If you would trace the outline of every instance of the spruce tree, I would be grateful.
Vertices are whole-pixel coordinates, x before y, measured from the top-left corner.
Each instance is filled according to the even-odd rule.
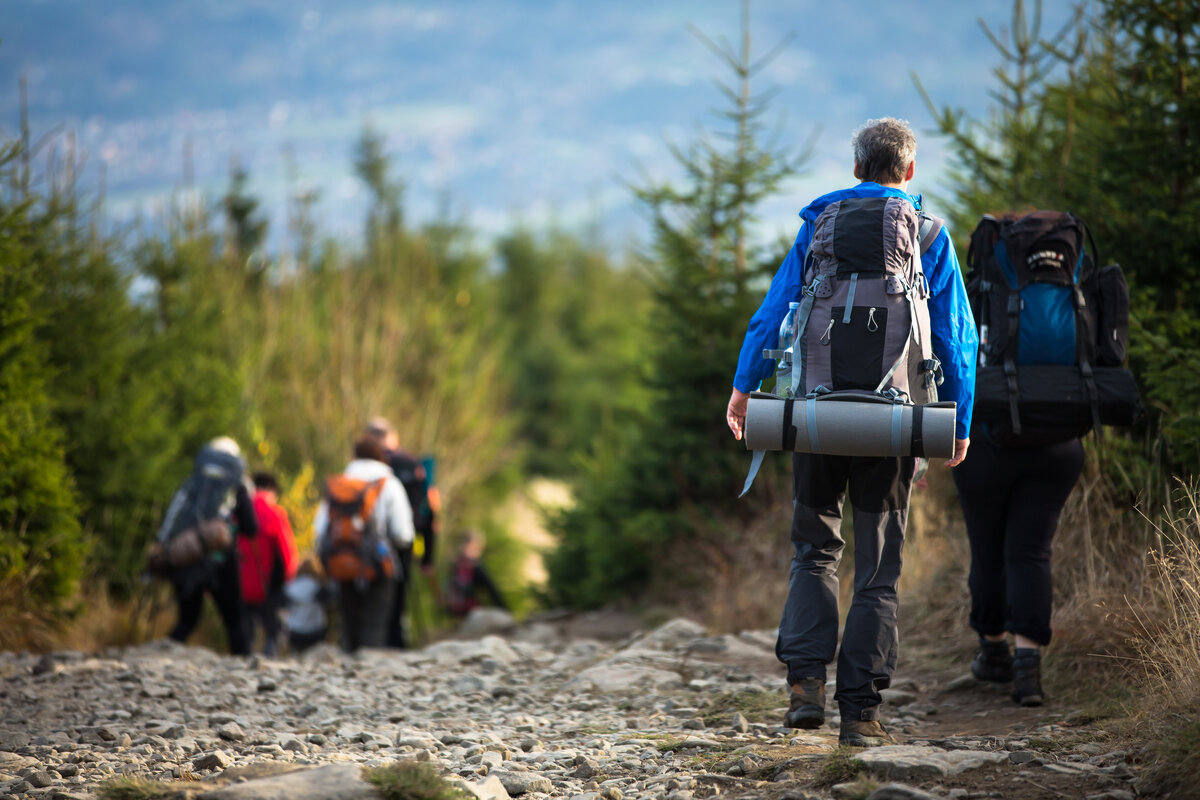
[[[724,410],[747,321],[761,298],[759,292],[782,255],[756,247],[751,232],[757,205],[798,169],[800,159],[764,143],[764,121],[771,97],[751,93],[751,79],[767,60],[752,60],[748,20],[744,18],[740,48],[703,39],[733,74],[733,84],[718,84],[729,105],[720,115],[733,129],[701,135],[693,144],[672,149],[684,176],[682,183],[647,184],[635,190],[650,213],[654,239],[646,271],[653,299],[650,336],[644,347],[651,397],[646,414],[631,427],[619,451],[599,460],[581,488],[578,505],[557,521],[562,540],[551,560],[551,586],[561,600],[578,605],[593,605],[681,578],[680,565],[663,559],[672,548],[688,542],[735,548],[765,504],[778,501],[769,467],[756,494],[741,503],[736,498],[749,458],[724,425]]]
[[[33,201],[18,170],[20,146],[0,144],[0,583],[18,586],[27,601],[50,609],[59,606],[73,596],[87,552],[76,516],[77,508],[72,481],[63,458],[61,431],[55,426],[47,386],[54,379],[45,348],[35,334],[45,315],[41,301],[39,263],[28,244],[33,234],[29,220]],[[5,595],[13,596],[7,585]]]

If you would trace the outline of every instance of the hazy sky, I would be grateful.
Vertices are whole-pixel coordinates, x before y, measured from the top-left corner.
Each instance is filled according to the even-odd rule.
[[[607,240],[618,245],[640,231],[627,181],[675,175],[666,142],[688,143],[700,125],[721,126],[710,111],[723,103],[712,82],[728,74],[688,25],[715,37],[739,38],[740,4],[734,0],[667,2],[619,0],[388,2],[378,0],[0,0],[0,132],[16,134],[18,75],[26,75],[34,136],[58,127],[75,132],[90,159],[82,181],[93,186],[104,162],[110,212],[119,219],[150,211],[184,184],[184,150],[190,150],[195,185],[215,199],[227,185],[231,159],[245,164],[278,232],[283,230],[287,196],[300,187],[320,190],[319,218],[328,233],[354,235],[360,230],[365,193],[352,176],[352,145],[366,123],[384,135],[397,173],[406,180],[408,216],[419,221],[433,216],[441,196],[483,233],[502,232],[518,220],[537,226],[552,219],[569,228],[598,223]],[[794,234],[797,211],[814,195],[851,182],[848,137],[865,118],[889,115],[910,119],[920,136],[916,191],[936,191],[946,155],[909,73],[916,71],[937,102],[986,115],[998,56],[977,25],[981,15],[998,31],[1010,24],[1010,0],[757,0],[752,5],[753,44],[760,56],[790,32],[796,36],[758,78],[758,89],[777,88],[773,107],[783,143],[799,146],[818,133],[808,171],[763,209],[763,235]],[[1045,34],[1053,32],[1070,11],[1067,0],[1047,0]]]

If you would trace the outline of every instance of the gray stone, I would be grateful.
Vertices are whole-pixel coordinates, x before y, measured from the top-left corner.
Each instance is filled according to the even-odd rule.
[[[490,774],[484,780],[476,782],[470,782],[460,778],[451,777],[447,779],[453,784],[463,789],[480,800],[509,800],[510,796],[504,785],[496,776]]]
[[[595,777],[599,772],[599,766],[597,762],[583,756],[578,756],[575,760],[576,769],[571,773],[573,777],[585,780]]]
[[[48,773],[39,769],[26,776],[26,780],[35,788],[48,788],[54,784],[54,778]]]
[[[900,783],[892,783],[881,787],[872,792],[866,800],[939,800],[936,796],[917,788]]]
[[[704,627],[690,620],[683,618],[676,618],[640,638],[635,644],[640,648],[663,650],[671,650],[687,646],[695,640],[704,638],[708,635]]]
[[[337,797],[341,800],[377,800],[378,796],[374,788],[363,779],[361,765],[340,762],[309,770],[304,770],[246,781],[199,794],[196,800],[326,800]]]
[[[1019,751],[1011,752],[1009,755],[1010,762],[1017,765],[1030,763],[1038,759],[1035,754],[1028,751],[1021,750]]]
[[[38,766],[40,762],[36,759],[20,755],[12,752],[0,751],[0,772],[16,772],[22,769]]]
[[[1135,800],[1135,796],[1133,792],[1127,790],[1117,789],[1112,789],[1100,793],[1088,795],[1086,800]]]
[[[231,762],[228,756],[223,751],[215,751],[201,756],[192,761],[193,767],[198,770],[203,770],[222,769],[228,766]]]
[[[533,773],[529,773],[498,770],[489,774],[494,776],[499,780],[510,795],[519,795],[531,792],[550,792],[553,788],[553,784],[549,779]]]
[[[895,780],[901,780],[926,777],[946,777],[992,764],[1002,763],[1009,758],[1009,754],[1002,752],[959,750],[948,751],[928,746],[891,745],[865,750],[856,756],[861,761],[868,772]]]
[[[506,633],[512,630],[516,624],[512,615],[502,609],[481,607],[472,610],[457,630],[457,635],[464,638],[474,638],[492,634],[499,634]]]
[[[19,731],[0,731],[0,751],[11,751],[26,747],[30,744],[31,738],[27,733]]]
[[[222,739],[233,742],[242,743],[248,739],[243,729],[235,722],[228,722],[220,727],[217,731],[218,736]]]
[[[581,672],[564,687],[568,691],[592,690],[600,692],[616,692],[629,691],[639,687],[657,691],[661,691],[682,688],[684,682],[677,672],[654,668],[627,664],[616,664],[602,663]]]
[[[735,712],[731,721],[731,727],[734,732],[741,734],[746,734],[749,730],[749,724],[745,716],[739,712]]]

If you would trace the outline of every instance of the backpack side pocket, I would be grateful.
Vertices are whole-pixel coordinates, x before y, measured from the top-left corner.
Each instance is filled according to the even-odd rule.
[[[1121,267],[1114,262],[1101,269],[1098,277],[1099,301],[1096,359],[1099,366],[1119,366],[1125,362],[1128,346],[1130,303],[1128,286]]]

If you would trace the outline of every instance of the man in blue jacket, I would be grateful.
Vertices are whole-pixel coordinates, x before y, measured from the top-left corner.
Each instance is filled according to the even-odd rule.
[[[838,566],[845,543],[840,534],[843,501],[848,485],[855,530],[854,596],[846,621],[838,657],[836,698],[841,714],[840,743],[855,746],[872,746],[893,742],[876,717],[882,690],[888,687],[898,659],[897,590],[909,495],[916,464],[912,457],[873,458],[794,454],[794,514],[791,535],[795,550],[776,649],[777,657],[787,666],[790,702],[785,725],[813,729],[824,723],[826,667],[835,657],[838,629]],[[793,246],[780,267],[760,308],[751,318],[741,351],[726,420],[736,438],[742,439],[749,394],[772,372],[772,363],[761,357],[764,349],[776,347],[779,328],[791,302],[801,298],[803,265],[816,219],[829,204],[846,198],[905,197],[919,212],[922,197],[906,192],[914,173],[916,140],[907,122],[888,118],[870,121],[853,136],[854,174],[861,184],[817,198],[800,213],[803,223]],[[958,403],[954,455],[944,463],[951,468],[961,463],[968,450],[978,340],[957,258],[947,230],[943,228],[922,256],[921,262],[930,290],[928,304],[934,353],[941,362],[945,377],[939,396]]]

